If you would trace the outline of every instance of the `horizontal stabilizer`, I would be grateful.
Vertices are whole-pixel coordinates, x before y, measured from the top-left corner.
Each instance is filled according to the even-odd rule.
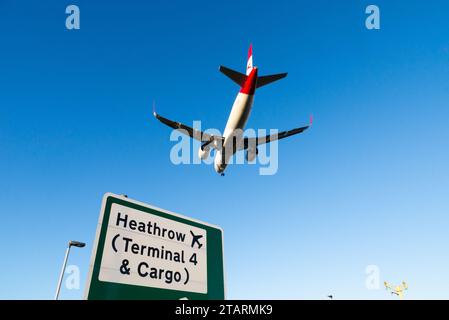
[[[281,73],[279,74],[275,74],[271,75],[263,76],[258,77],[257,82],[257,88],[259,88],[268,84],[276,81],[286,77],[287,75],[287,73]]]
[[[233,81],[240,86],[242,86],[244,83],[247,77],[247,76],[241,73],[228,68],[223,66],[220,66],[219,70]]]

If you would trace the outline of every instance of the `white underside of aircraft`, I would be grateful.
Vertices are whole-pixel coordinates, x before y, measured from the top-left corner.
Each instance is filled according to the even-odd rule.
[[[222,137],[208,134],[185,125],[181,123],[170,120],[161,116],[154,110],[153,113],[158,120],[172,128],[187,134],[192,138],[203,142],[198,151],[198,156],[202,159],[206,159],[209,155],[211,148],[216,150],[214,162],[214,167],[216,172],[223,175],[229,161],[236,151],[247,150],[246,157],[248,161],[253,161],[258,153],[256,146],[297,134],[301,133],[311,126],[312,122],[311,117],[309,125],[297,128],[287,131],[283,131],[276,134],[253,138],[243,137],[243,131],[250,114],[254,100],[254,96],[256,89],[287,76],[287,73],[276,74],[258,77],[258,67],[253,67],[252,46],[249,47],[246,75],[223,66],[218,69],[241,87],[234,102]]]

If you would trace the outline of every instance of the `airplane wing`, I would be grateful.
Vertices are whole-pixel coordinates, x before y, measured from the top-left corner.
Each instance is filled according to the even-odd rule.
[[[183,124],[182,123],[173,121],[164,117],[163,117],[154,111],[153,112],[154,117],[164,124],[172,128],[190,136],[192,138],[202,142],[209,142],[209,143],[215,140],[216,139],[223,140],[223,137],[219,137],[211,135]]]
[[[256,147],[259,145],[272,142],[273,141],[278,140],[294,135],[302,133],[312,125],[313,118],[311,116],[309,125],[301,127],[286,131],[279,132],[278,134],[274,134],[261,137],[249,138],[244,138],[244,149],[246,149],[251,146]]]

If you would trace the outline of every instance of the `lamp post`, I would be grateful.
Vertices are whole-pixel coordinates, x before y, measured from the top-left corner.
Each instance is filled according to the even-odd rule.
[[[62,282],[65,271],[66,266],[71,247],[74,246],[74,247],[83,248],[86,244],[82,242],[76,241],[69,241],[64,260],[63,264],[58,283],[55,296],[55,300],[58,300],[59,295]]]

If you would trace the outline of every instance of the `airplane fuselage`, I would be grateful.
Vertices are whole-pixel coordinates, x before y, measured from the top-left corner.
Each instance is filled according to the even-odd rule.
[[[236,97],[229,116],[223,135],[224,140],[222,148],[217,150],[215,155],[214,164],[215,171],[218,173],[223,173],[230,159],[236,151],[236,147],[243,142],[242,133],[249,117],[252,107],[254,99],[254,96],[257,84],[257,67],[254,67],[251,71]]]

